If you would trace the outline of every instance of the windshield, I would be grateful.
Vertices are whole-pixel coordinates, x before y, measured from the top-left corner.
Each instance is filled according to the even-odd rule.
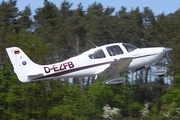
[[[133,45],[125,43],[121,44],[125,47],[128,52],[131,52],[135,50],[136,48],[137,50],[137,47]]]

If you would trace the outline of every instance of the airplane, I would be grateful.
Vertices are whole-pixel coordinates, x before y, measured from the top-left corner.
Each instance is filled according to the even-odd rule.
[[[102,84],[120,84],[124,83],[126,79],[123,77],[119,76],[119,72],[132,71],[136,71],[143,68],[147,68],[152,65],[163,57],[167,52],[172,50],[172,48],[159,47],[143,48],[139,48],[131,44],[127,43],[112,43],[102,46],[96,47],[84,52],[81,54],[70,58],[64,61],[47,65],[40,65],[33,62],[20,48],[16,47],[12,47],[6,48],[7,53],[13,66],[14,71],[17,75],[18,79],[22,82],[31,82],[45,80],[60,78],[86,77],[91,76],[95,76],[96,78],[99,76],[109,76],[109,79],[105,80]],[[162,69],[156,72],[152,72],[152,74],[160,76],[164,75],[166,73],[166,69]]]

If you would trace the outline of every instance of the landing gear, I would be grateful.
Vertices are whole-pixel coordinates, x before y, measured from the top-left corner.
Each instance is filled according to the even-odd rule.
[[[166,75],[167,70],[163,68],[161,68],[159,69],[149,73],[149,75],[152,75],[160,77],[164,77],[165,73]]]
[[[116,77],[118,78],[108,79],[102,82],[102,84],[115,85],[120,85],[124,83],[126,79],[125,77]]]

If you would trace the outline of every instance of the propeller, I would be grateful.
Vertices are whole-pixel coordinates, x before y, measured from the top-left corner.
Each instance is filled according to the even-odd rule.
[[[164,44],[164,48],[165,54],[167,58],[167,62],[169,63],[172,62],[168,54],[168,52],[174,50],[171,48],[166,47],[166,41],[164,37],[164,33],[162,33],[163,40]]]
[[[172,51],[174,49],[166,47],[165,46],[164,51],[167,52]]]
[[[158,69],[148,74],[153,75],[161,77],[165,77],[164,76],[167,72],[167,68],[163,68],[156,66],[154,66]],[[164,48],[163,51],[165,52],[166,58],[165,59],[167,60],[167,64],[168,63],[172,62],[168,54],[168,52],[172,51],[174,49],[167,47],[166,46],[166,40],[164,38],[164,34],[162,33],[163,40],[164,44]]]
[[[164,48],[165,53],[167,60],[168,63],[171,63],[172,61],[169,56],[168,53],[169,52],[173,50],[172,48],[166,48],[168,47]]]

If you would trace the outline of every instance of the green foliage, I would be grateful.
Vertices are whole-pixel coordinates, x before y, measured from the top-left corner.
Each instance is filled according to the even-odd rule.
[[[82,90],[82,88],[72,84],[73,85],[70,85],[66,83],[67,84],[63,84],[63,89],[61,90],[65,91],[63,95],[61,95],[61,100],[55,104],[53,104],[51,109],[49,111],[49,115],[53,116],[54,118],[65,119],[73,119],[77,120],[84,119],[84,120],[89,118],[86,116],[90,116],[91,114],[90,110],[91,111],[93,110],[92,105],[92,103],[88,98],[86,91]],[[53,92],[52,94],[54,94]]]
[[[133,117],[138,117],[139,116],[139,112],[142,108],[142,105],[140,103],[136,101],[132,101],[132,103],[131,101],[128,107],[129,115]]]
[[[123,111],[121,111],[123,115],[127,115],[127,114],[134,117],[135,116],[139,116],[138,110],[139,111],[141,108],[141,104],[136,101],[134,101],[131,92],[131,86],[127,85],[105,85],[101,84],[101,78],[100,80],[93,84],[88,87],[89,90],[88,91],[89,98],[94,102],[94,111],[98,116],[102,115],[102,110],[101,112],[99,108],[103,108],[104,105],[108,104],[109,106],[118,108],[122,110]],[[136,115],[134,114],[137,113]]]
[[[178,74],[177,74],[174,79],[173,84],[174,82],[174,87],[172,87],[168,88],[168,89],[167,93],[163,96],[163,101],[168,104],[170,103],[174,103],[173,102],[178,104],[179,105],[180,104],[179,99],[180,99],[180,95],[179,90],[180,92],[179,84],[180,86],[179,82],[180,84],[179,80],[180,82],[180,75]]]
[[[160,113],[158,108],[157,105],[153,105],[151,108],[150,115],[149,119],[152,120],[161,120],[162,116]]]
[[[178,74],[177,74],[174,79],[173,84],[174,82],[174,86],[169,88],[168,89],[166,94],[164,95],[163,95],[162,99],[163,97],[163,101],[164,103],[162,107],[161,114],[164,118],[169,119],[178,119],[180,116],[180,105],[179,98],[180,100],[180,95],[179,91],[180,91],[179,85],[180,75]]]
[[[178,103],[172,102],[171,103],[167,105],[167,104],[162,107],[162,109],[161,113],[163,117],[164,118],[169,119],[173,119],[171,120],[175,119],[179,119],[180,115],[180,108]]]
[[[48,49],[47,45],[39,38],[37,37],[32,33],[26,32],[24,29],[20,31],[17,35],[12,38],[13,44],[13,46],[16,46],[21,48],[29,57],[30,58],[34,61],[36,61],[36,63],[43,64],[47,63],[49,61],[45,61],[47,57],[47,54],[46,53]]]
[[[10,87],[14,84],[19,83],[19,81],[17,81],[17,77],[16,76],[11,68],[12,68],[12,65],[8,63],[5,67],[4,65],[4,69],[1,69],[0,72],[0,117],[1,119],[5,119],[8,118],[7,113],[6,115],[6,111],[8,108],[9,107],[7,102],[6,100]]]

